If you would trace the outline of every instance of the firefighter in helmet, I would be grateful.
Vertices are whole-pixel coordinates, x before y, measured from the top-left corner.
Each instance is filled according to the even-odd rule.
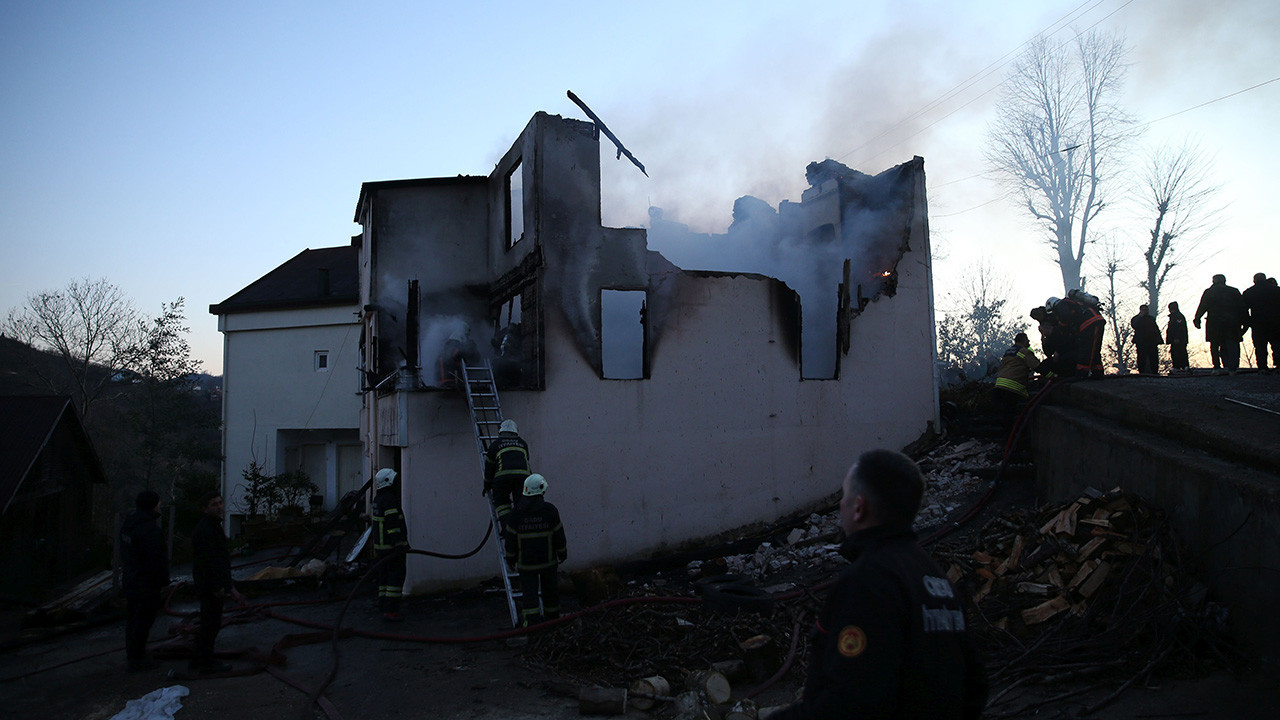
[[[521,626],[526,627],[544,620],[558,618],[560,613],[557,579],[558,566],[567,559],[566,538],[557,508],[544,497],[548,483],[541,474],[531,474],[524,480],[522,496],[508,516],[502,530],[507,558],[513,561],[519,574],[521,593]]]
[[[372,506],[372,515],[375,558],[379,564],[378,579],[378,602],[383,618],[389,621],[400,621],[404,619],[400,611],[400,603],[406,572],[407,529],[401,505],[400,489],[396,482],[397,472],[390,468],[381,468],[375,476],[375,494]]]

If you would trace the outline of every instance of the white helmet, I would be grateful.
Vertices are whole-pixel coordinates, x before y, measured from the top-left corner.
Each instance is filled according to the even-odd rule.
[[[499,430],[500,433],[504,433],[508,432],[513,433],[518,433],[516,421],[510,419],[506,419],[501,422]]]
[[[375,476],[375,488],[379,490],[390,486],[394,483],[397,476],[397,472],[390,468],[381,468]]]
[[[525,479],[523,487],[523,495],[528,496],[535,496],[544,494],[547,488],[547,482],[541,474],[534,473],[530,475]]]
[[[1046,301],[1044,306],[1048,309],[1052,310],[1053,308],[1060,300],[1059,298],[1051,296]]]

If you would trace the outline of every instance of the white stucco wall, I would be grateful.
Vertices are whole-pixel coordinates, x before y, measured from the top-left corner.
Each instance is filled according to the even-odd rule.
[[[241,473],[255,456],[268,473],[276,473],[277,430],[358,430],[361,401],[357,367],[360,330],[354,306],[333,307],[220,315],[218,328],[224,333],[223,460],[223,491],[230,514],[237,511]],[[313,358],[317,349],[328,352],[328,371],[316,372]],[[324,491],[323,478],[312,478]]]
[[[570,543],[569,569],[624,559],[797,511],[836,491],[846,468],[861,451],[878,447],[900,448],[916,439],[937,416],[927,242],[919,231],[898,267],[898,293],[871,303],[851,325],[851,349],[838,380],[802,382],[785,340],[775,281],[752,276],[686,277],[677,314],[667,323],[647,380],[601,380],[577,350],[565,323],[555,311],[547,315],[547,391],[507,393],[501,399],[506,416],[517,420],[530,445],[534,468],[549,478],[548,498],[560,508]],[[403,455],[404,499],[412,546],[451,554],[467,551],[483,536],[487,520],[475,443],[462,395],[446,393],[409,393],[406,447]],[[419,591],[492,577],[498,569],[493,541],[482,553],[464,562],[411,557],[407,587]]]

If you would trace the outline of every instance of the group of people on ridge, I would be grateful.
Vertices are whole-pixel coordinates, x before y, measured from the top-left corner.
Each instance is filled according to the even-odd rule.
[[[1097,298],[1075,289],[1065,298],[1049,298],[1045,305],[1033,309],[1029,315],[1039,323],[1044,360],[1037,358],[1025,333],[1019,333],[1001,359],[991,399],[1007,412],[1029,396],[1027,389],[1033,372],[1046,377],[1098,378],[1102,376],[1101,341],[1105,324]],[[1253,285],[1242,293],[1226,283],[1225,275],[1213,275],[1213,284],[1203,292],[1192,323],[1199,330],[1205,318],[1204,328],[1215,373],[1233,374],[1239,369],[1241,340],[1251,328],[1258,369],[1263,373],[1274,372],[1267,360],[1277,364],[1280,351],[1280,291],[1276,279],[1257,273]],[[1176,301],[1168,304],[1168,323],[1163,334],[1146,303],[1130,321],[1138,374],[1159,375],[1159,346],[1166,343],[1170,348],[1171,375],[1189,373],[1187,320]]]

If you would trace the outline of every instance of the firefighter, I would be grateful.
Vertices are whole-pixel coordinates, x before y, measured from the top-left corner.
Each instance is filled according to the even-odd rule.
[[[1067,332],[1059,327],[1056,320],[1043,305],[1030,310],[1029,316],[1036,320],[1042,340],[1042,349],[1044,357],[1038,368],[1041,375],[1047,378],[1054,378],[1074,374],[1074,363],[1072,355],[1073,338],[1069,337]]]
[[[379,563],[378,580],[378,603],[383,619],[394,622],[402,621],[404,617],[399,610],[402,590],[406,575],[407,528],[401,506],[400,490],[396,484],[397,472],[390,468],[382,468],[375,475],[376,492],[373,500],[371,517],[373,522],[375,559]]]
[[[989,395],[1000,411],[1006,425],[1011,425],[1019,403],[1027,399],[1029,395],[1027,387],[1032,373],[1039,367],[1040,361],[1031,349],[1028,336],[1021,331],[1014,336],[1014,343],[1004,354],[1001,360],[995,383]]]
[[[567,559],[566,539],[557,508],[545,499],[546,481],[541,474],[531,474],[523,481],[523,497],[516,504],[503,526],[504,545],[508,559],[513,561],[518,572],[521,590],[521,627],[559,617],[559,593],[557,581],[558,566]]]
[[[1080,378],[1101,378],[1104,373],[1101,358],[1101,350],[1105,320],[1099,311],[1096,303],[1090,295],[1074,290],[1063,299],[1051,298],[1046,304],[1051,313],[1058,319],[1059,327],[1066,330],[1068,334],[1074,335],[1075,377]]]
[[[516,421],[507,418],[499,425],[499,435],[490,445],[486,453],[484,467],[484,485],[482,493],[489,493],[497,514],[500,520],[512,510],[512,499],[516,492],[522,488],[525,480],[531,473],[528,444],[519,436]]]

